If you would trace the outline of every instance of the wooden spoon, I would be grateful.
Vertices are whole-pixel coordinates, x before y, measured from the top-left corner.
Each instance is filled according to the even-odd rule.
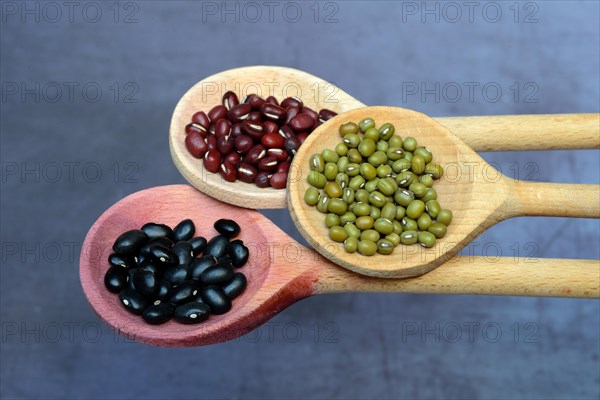
[[[502,175],[444,126],[423,114],[404,109],[391,107],[367,107],[349,111],[328,121],[316,129],[303,144],[292,162],[288,179],[288,205],[294,222],[305,239],[319,252],[336,263],[361,274],[379,277],[396,278],[420,275],[433,269],[454,255],[475,238],[491,226],[505,219],[520,216],[554,216],[600,218],[600,185],[539,183],[515,180]],[[434,184],[441,206],[453,211],[453,220],[445,237],[429,250],[418,245],[398,246],[392,255],[376,255],[369,257],[345,252],[342,244],[334,242],[328,236],[328,229],[324,223],[324,215],[304,202],[303,197],[309,185],[306,178],[309,171],[308,164],[310,156],[326,148],[333,149],[341,140],[337,128],[344,122],[353,121],[357,123],[367,117],[373,118],[379,126],[386,122],[392,123],[396,129],[396,133],[403,137],[414,136],[418,143],[427,147],[433,152],[433,161],[444,167],[445,176]]]
[[[172,185],[143,190],[124,198],[105,212],[90,229],[84,241],[80,261],[80,279],[85,295],[95,311],[109,326],[132,339],[149,344],[168,346],[196,346],[222,342],[239,337],[265,322],[296,301],[311,295],[340,292],[380,292],[580,297],[599,298],[600,294],[598,279],[600,264],[595,260],[520,259],[517,263],[512,259],[486,260],[480,257],[456,257],[435,271],[417,278],[401,279],[379,279],[358,275],[335,265],[315,252],[299,244],[258,212],[225,204],[201,193],[187,185]],[[108,292],[103,283],[104,274],[109,267],[107,260],[116,236],[127,230],[137,228],[150,221],[174,225],[183,219],[190,218],[195,222],[198,234],[210,237],[215,233],[212,223],[220,217],[233,218],[243,227],[240,237],[249,246],[251,253],[248,263],[240,270],[247,276],[249,284],[244,293],[234,301],[232,310],[224,315],[210,317],[206,322],[196,325],[184,325],[173,321],[157,326],[146,324],[140,317],[130,314],[120,303],[117,295]]]
[[[222,95],[230,89],[243,96],[254,92],[265,97],[272,95],[280,99],[290,96],[300,97],[306,105],[316,110],[327,108],[339,113],[366,106],[332,84],[305,72],[289,68],[270,66],[251,66],[224,71],[203,79],[186,92],[177,104],[172,117],[169,136],[170,150],[175,165],[188,182],[203,192],[228,203],[255,209],[286,208],[285,190],[263,189],[239,181],[232,183],[223,180],[219,174],[212,174],[204,169],[202,161],[192,157],[184,146],[185,128],[194,113],[201,110],[207,112],[216,105],[221,104]],[[438,118],[438,121],[446,126],[476,151],[525,150],[589,148],[600,148],[600,114],[565,114],[561,115],[540,115]]]

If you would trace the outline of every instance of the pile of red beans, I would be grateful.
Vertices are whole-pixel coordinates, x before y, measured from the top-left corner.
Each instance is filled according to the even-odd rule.
[[[338,114],[325,108],[318,112],[304,105],[300,99],[293,97],[286,98],[280,103],[273,95],[264,99],[255,94],[249,95],[240,103],[236,94],[229,90],[222,96],[222,105],[215,106],[207,114],[202,111],[196,112],[185,129],[186,134],[185,143],[187,149],[194,158],[202,159],[206,170],[213,173],[219,172],[225,181],[232,182],[239,180],[248,183],[255,183],[258,187],[265,188],[270,186],[276,189],[285,189],[291,160],[300,146],[312,131],[325,121]]]

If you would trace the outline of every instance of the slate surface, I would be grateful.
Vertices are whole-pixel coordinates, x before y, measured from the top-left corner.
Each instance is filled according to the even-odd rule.
[[[131,343],[114,335],[99,322],[84,299],[78,281],[78,250],[88,228],[105,209],[126,195],[151,186],[184,182],[170,160],[166,136],[172,109],[185,90],[201,78],[231,67],[258,64],[284,65],[302,69],[333,82],[366,103],[403,106],[437,116],[599,111],[599,2],[475,2],[471,5],[439,2],[274,2],[270,3],[154,1],[77,3],[72,10],[61,2],[6,2],[1,2],[1,152],[2,162],[1,209],[2,259],[0,293],[2,319],[0,397],[5,398],[385,398],[486,398],[491,399],[598,398],[600,391],[599,370],[600,304],[595,300],[450,296],[351,294],[323,296],[299,302],[253,333],[234,342],[202,348],[166,349]],[[599,258],[600,227],[597,220],[522,218],[499,223],[466,250],[475,255],[494,254],[542,257]],[[556,152],[485,153],[509,176],[557,182],[599,183],[599,151]],[[284,210],[264,213],[282,227],[300,238]]]

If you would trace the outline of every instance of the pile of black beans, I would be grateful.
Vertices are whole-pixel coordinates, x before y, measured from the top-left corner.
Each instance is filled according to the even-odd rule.
[[[187,219],[182,221],[173,229],[166,225],[155,223],[147,223],[139,229],[127,231],[117,238],[113,246],[114,253],[109,256],[108,260],[110,267],[106,273],[104,281],[106,288],[113,293],[118,293],[121,304],[130,312],[141,316],[149,324],[162,324],[173,318],[180,323],[191,324],[205,321],[211,314],[220,315],[228,312],[232,306],[232,300],[241,294],[246,288],[247,280],[244,274],[235,270],[244,266],[249,256],[249,250],[241,240],[233,240],[240,232],[240,227],[234,220],[220,219],[214,223],[214,227],[219,234],[208,241],[203,236],[194,236],[196,230],[193,221]]]

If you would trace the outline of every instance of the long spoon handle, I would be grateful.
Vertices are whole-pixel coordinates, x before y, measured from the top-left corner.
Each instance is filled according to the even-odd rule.
[[[463,256],[454,258],[430,272],[414,278],[396,279],[384,279],[367,277],[336,267],[325,260],[319,269],[317,281],[314,285],[315,293],[355,292],[385,292],[439,294],[527,296],[593,298],[600,298],[600,260],[538,259],[516,259],[508,257],[494,259]]]
[[[600,114],[544,114],[536,115],[473,116],[469,117],[453,117],[433,118],[444,125],[468,145],[476,151],[544,150],[563,149],[595,149],[600,148]]]
[[[515,181],[510,200],[507,204],[507,217],[522,216],[552,216],[594,218],[600,218],[600,185],[588,184],[569,184],[547,183]]]

